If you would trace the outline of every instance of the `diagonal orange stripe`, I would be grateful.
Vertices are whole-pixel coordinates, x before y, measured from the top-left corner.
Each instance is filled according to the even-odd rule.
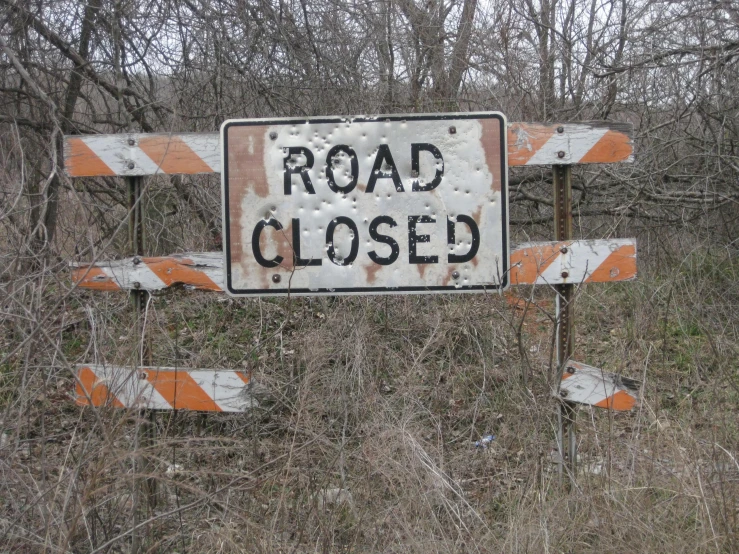
[[[153,162],[159,166],[161,171],[165,173],[193,174],[202,173],[213,173],[212,169],[179,137],[168,135],[157,135],[139,139],[139,147]]]
[[[624,133],[612,130],[608,130],[601,138],[588,152],[585,156],[580,159],[578,163],[612,163],[626,160],[633,152],[633,146],[630,137]]]
[[[233,372],[247,385],[249,384],[251,376],[251,373],[247,374],[243,372],[237,371]]]
[[[510,273],[510,281],[512,285],[521,284],[534,284],[540,273],[542,273],[556,260],[560,253],[560,248],[567,245],[568,243],[552,243],[527,248],[514,250],[511,254],[510,259],[511,268]]]
[[[525,165],[543,146],[555,133],[555,128],[541,125],[523,124],[512,124],[508,130],[508,160],[509,166],[516,166]]]
[[[77,268],[72,271],[72,279],[74,283],[83,288],[91,289],[101,291],[116,291],[120,290],[120,286],[108,275],[100,268],[92,266],[88,267]]]
[[[180,262],[171,258],[145,258],[144,261],[147,265],[168,287],[174,284],[184,284],[191,285],[202,290],[220,291],[221,290],[205,273],[186,264],[193,262],[190,260],[184,259]]]
[[[628,280],[634,278],[637,270],[636,263],[636,247],[632,244],[628,244],[620,247],[609,255],[599,266],[593,273],[588,276],[585,282],[608,282]]]
[[[73,177],[88,176],[112,176],[116,173],[106,164],[102,160],[81,138],[68,138],[66,142],[65,163],[65,167],[68,174]]]
[[[150,370],[146,372],[147,379],[169,404],[175,409],[183,409],[205,411],[222,411],[209,395],[202,389],[186,371],[174,371]]]
[[[616,411],[627,411],[633,408],[636,403],[636,399],[624,391],[617,391],[614,395],[593,405],[602,408],[612,409]]]
[[[125,406],[113,395],[105,384],[99,381],[94,372],[88,367],[83,367],[79,370],[78,377],[78,381],[76,385],[77,403],[81,405],[92,405],[101,407],[111,405],[117,408],[124,408]]]

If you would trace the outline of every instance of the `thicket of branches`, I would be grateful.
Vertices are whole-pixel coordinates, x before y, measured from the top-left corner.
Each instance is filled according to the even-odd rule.
[[[0,550],[64,552],[302,550],[450,551],[732,551],[737,549],[737,365],[739,146],[739,7],[730,0],[152,0],[0,0]],[[550,367],[554,309],[544,292],[530,292],[524,312],[509,309],[504,298],[483,296],[312,299],[281,302],[229,299],[192,293],[153,295],[145,320],[156,364],[183,367],[232,367],[249,369],[272,394],[265,409],[230,417],[174,413],[154,421],[158,443],[141,442],[143,421],[136,412],[82,409],[72,403],[74,363],[103,361],[134,366],[141,361],[141,326],[125,295],[87,294],[69,282],[68,262],[127,256],[127,191],[117,178],[69,179],[62,171],[64,134],[189,131],[214,133],[226,118],[456,111],[501,110],[512,121],[558,122],[604,120],[634,123],[636,163],[575,168],[576,234],[588,238],[639,236],[640,281],[625,288],[577,289],[577,353],[607,369],[649,378],[640,410],[626,419],[590,412],[580,428],[583,457],[597,464],[571,497],[561,492],[550,469],[553,404],[544,367]],[[220,249],[220,189],[218,176],[156,176],[145,181],[147,254]],[[552,239],[551,170],[510,171],[513,238]],[[485,456],[470,456],[470,443],[494,426],[499,438]],[[519,364],[533,375],[528,389],[518,381]],[[144,482],[158,482],[158,492],[145,499]]]
[[[215,131],[225,118],[499,109],[513,121],[569,121],[604,119],[633,122],[637,130],[636,165],[598,170],[578,175],[579,209],[583,215],[609,214],[673,224],[695,220],[724,205],[721,219],[710,218],[711,226],[725,235],[733,233],[737,196],[739,116],[739,9],[728,1],[657,2],[653,0],[598,2],[544,0],[523,2],[431,1],[312,2],[150,1],[29,2],[2,0],[0,114],[4,180],[2,222],[5,232],[25,237],[25,257],[49,248],[59,253],[62,241],[56,241],[60,198],[76,186],[62,174],[62,135],[135,131]],[[514,213],[514,221],[549,220],[537,211],[549,203],[539,187],[545,175],[514,175],[512,199],[525,207]],[[177,198],[215,233],[218,226],[217,195],[208,197],[189,179],[173,179]],[[95,206],[120,204],[122,197],[116,182],[99,180],[82,188],[90,218],[105,219]]]

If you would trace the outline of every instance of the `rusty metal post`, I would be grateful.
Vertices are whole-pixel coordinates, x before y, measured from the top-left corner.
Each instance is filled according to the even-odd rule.
[[[144,255],[145,249],[144,214],[143,192],[144,178],[139,176],[126,178],[128,193],[128,234],[130,253],[134,258],[134,264],[137,258]],[[151,365],[151,351],[149,343],[146,337],[141,335],[145,333],[143,320],[149,298],[149,293],[134,286],[130,295],[137,319],[136,329],[137,335],[143,342],[143,360],[145,364]],[[154,412],[149,410],[141,410],[138,415],[135,440],[135,449],[149,444],[153,441],[154,419]],[[144,482],[150,508],[154,509],[156,502],[156,484],[154,480],[147,478]],[[138,470],[147,471],[148,464],[145,458],[134,457],[134,476]],[[138,534],[135,530],[132,536],[132,552],[137,553],[141,546]],[[133,512],[133,524],[135,528],[139,523],[138,502],[134,501]],[[138,497],[139,482],[138,478],[134,477],[134,498]]]
[[[573,308],[574,284],[555,285],[556,292],[557,322],[556,344],[557,350],[557,378],[560,383],[565,366],[571,358],[574,348],[574,312]],[[554,165],[553,169],[554,199],[555,240],[564,241],[573,239],[572,222],[572,167],[568,165]],[[558,424],[558,445],[561,458],[560,473],[565,469],[569,477],[568,482],[574,481],[576,473],[577,451],[575,421],[576,412],[574,404],[563,399],[559,407]],[[563,270],[563,278],[568,277]]]
[[[135,257],[144,256],[144,240],[143,204],[142,197],[143,177],[138,176],[136,177],[126,177],[126,181],[128,189],[128,207],[129,211],[128,234],[130,254]],[[131,290],[131,299],[138,314],[142,313],[145,308],[148,297],[148,292],[143,290]]]

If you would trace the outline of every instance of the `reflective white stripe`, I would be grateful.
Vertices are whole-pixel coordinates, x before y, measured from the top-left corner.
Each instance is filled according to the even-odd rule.
[[[140,378],[141,370],[121,367],[94,365],[96,366],[88,366],[95,374],[108,388],[124,406],[130,408],[171,409],[170,405],[152,385],[145,379]]]
[[[112,135],[98,136],[94,135],[90,136],[81,137],[83,142],[97,155],[99,159],[107,165],[114,173],[119,174],[123,173],[126,169],[127,155],[124,135]]]
[[[612,397],[618,393],[625,394],[632,399],[625,402],[619,402],[614,405],[614,409],[628,409],[639,397],[640,382],[631,379],[623,378],[617,374],[599,369],[580,362],[570,361],[566,367],[566,372],[575,372],[565,376],[560,384],[560,391],[564,391],[563,397],[569,402],[575,402],[583,404],[594,405],[601,403],[601,407],[605,407],[602,403],[607,402],[613,406]]]
[[[216,403],[223,411],[236,412],[240,412],[247,408],[252,407],[253,403],[246,390],[246,383],[232,371],[226,371],[190,370],[189,374],[195,381]]]
[[[166,284],[149,268],[147,264],[142,262],[136,265],[128,266],[111,267],[105,268],[107,273],[109,270],[114,276],[121,287],[126,289],[137,288],[144,290],[157,290],[166,288]],[[134,287],[135,283],[139,283],[139,287]]]
[[[613,251],[618,249],[620,245],[615,241],[602,242],[597,244],[593,241],[578,241],[572,244],[567,254],[563,255],[562,266],[562,270],[568,271],[569,274],[568,281],[576,284],[585,280],[608,258]]]
[[[565,379],[562,383],[562,388],[568,391],[567,400],[590,405],[596,404],[612,396],[616,391],[615,385],[590,373],[580,370],[581,372]]]
[[[135,137],[136,135],[102,135],[81,137],[84,142],[111,170],[120,175],[153,175],[161,172],[157,164],[142,150],[136,145],[132,146],[128,143],[129,137]],[[134,167],[129,167],[132,162]]]
[[[103,265],[98,266],[100,270],[116,284],[120,287],[123,288],[120,280],[116,277],[115,273],[111,267]]]
[[[200,270],[207,276],[207,277],[211,279],[216,286],[223,290],[223,270],[220,268],[204,268]]]
[[[220,147],[220,138],[219,134],[183,134],[178,136],[195,153],[210,167],[213,172],[220,173],[221,160]]]
[[[134,174],[151,175],[163,173],[159,165],[150,158],[144,151],[137,147],[130,147],[130,155],[134,165],[134,169],[126,168],[128,175]]]
[[[557,253],[555,258],[538,276],[534,284],[557,284],[562,282],[562,276],[561,276],[564,257],[561,253]],[[542,260],[542,265],[548,261],[546,260]]]
[[[571,164],[576,163],[586,155],[591,149],[607,132],[608,128],[590,128],[585,131],[581,131],[582,126],[576,125],[564,125],[565,133],[556,133],[527,161],[525,165],[544,165],[554,163]],[[564,156],[560,158],[558,152],[564,152]]]

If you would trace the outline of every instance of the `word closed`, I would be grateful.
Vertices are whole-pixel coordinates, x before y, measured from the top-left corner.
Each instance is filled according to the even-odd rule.
[[[316,118],[304,120],[230,120],[221,128],[225,267],[226,290],[233,295],[417,293],[452,291],[483,291],[507,286],[508,265],[506,134],[505,118],[499,113],[473,113],[465,114],[386,116],[374,118]]]

